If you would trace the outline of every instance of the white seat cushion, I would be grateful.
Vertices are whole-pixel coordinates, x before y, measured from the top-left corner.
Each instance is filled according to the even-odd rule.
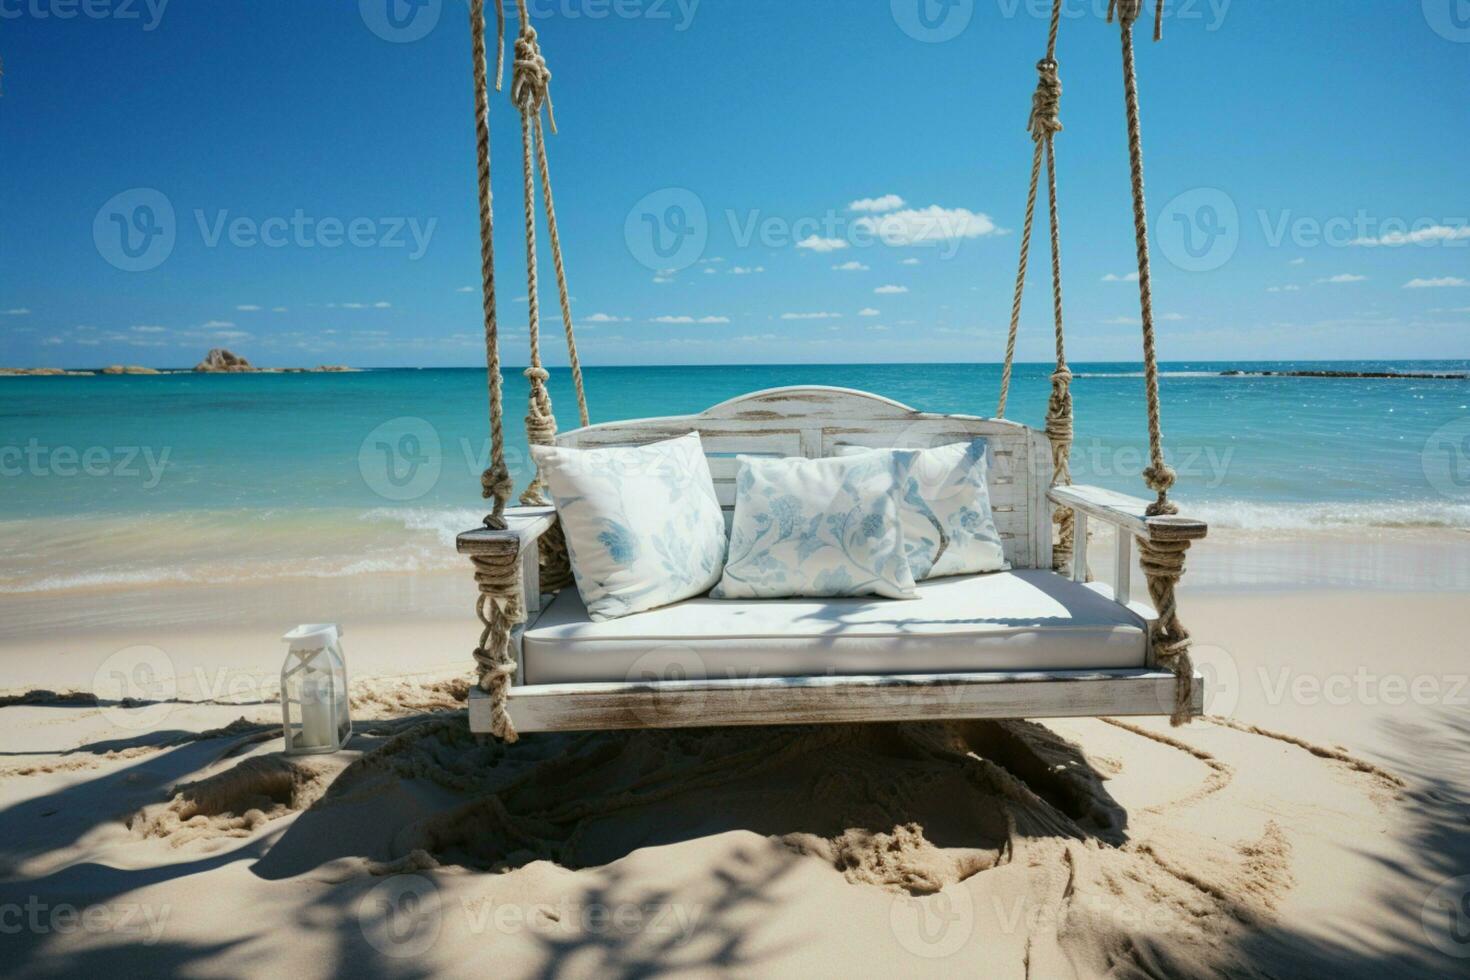
[[[528,684],[796,676],[1138,668],[1146,665],[1146,623],[1138,616],[1081,584],[1042,570],[1019,570],[920,582],[917,600],[854,598],[719,600],[702,597],[606,622],[591,622],[575,590],[562,590],[522,637],[523,671],[518,682]]]

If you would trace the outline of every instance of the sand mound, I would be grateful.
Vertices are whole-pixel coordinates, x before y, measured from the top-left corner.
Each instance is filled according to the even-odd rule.
[[[146,808],[128,819],[128,826],[141,838],[166,838],[176,847],[198,840],[247,837],[270,821],[307,808],[324,793],[332,775],[342,770],[342,762],[330,759],[291,759],[278,754],[246,758],[228,769],[201,780],[176,787],[171,801]]]

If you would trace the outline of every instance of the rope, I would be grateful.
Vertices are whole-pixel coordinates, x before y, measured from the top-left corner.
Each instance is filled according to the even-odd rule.
[[[479,210],[482,266],[482,304],[487,362],[487,389],[491,438],[491,461],[481,477],[483,497],[494,501],[492,512],[485,519],[486,527],[505,529],[504,509],[514,487],[505,459],[503,424],[503,380],[498,339],[494,266],[493,221],[488,88],[485,33],[484,0],[471,0],[471,26],[474,73]],[[497,89],[503,60],[504,10],[496,0],[498,28]]]
[[[1061,14],[1061,0],[1054,0],[1045,57],[1037,63],[1038,79],[1027,127],[1035,143],[1002,378],[997,417],[1005,415],[1012,375],[1042,167],[1045,163],[1048,195],[1053,306],[1056,358],[1045,428],[1051,447],[1053,462],[1053,486],[1070,484],[1070,454],[1073,441],[1073,405],[1070,390],[1072,375],[1066,363],[1059,217],[1054,136],[1064,130],[1059,116],[1062,88],[1056,56]],[[1054,512],[1053,521],[1059,526],[1052,564],[1058,571],[1068,569],[1073,552],[1075,520],[1071,511],[1062,507]]]
[[[512,633],[515,626],[525,621],[519,554],[508,552],[500,555],[472,557],[476,581],[480,591],[475,611],[482,624],[481,640],[473,652],[478,669],[478,686],[491,697],[491,733],[509,743],[519,739],[507,709],[510,686],[518,667],[511,652]]]
[[[538,163],[569,354],[582,424],[589,421],[580,363],[575,344],[573,323],[552,193],[541,114],[544,107],[553,134],[556,128],[549,89],[552,74],[540,50],[537,33],[530,23],[525,0],[517,0],[521,26],[515,45],[510,98],[521,116],[523,189],[528,303],[529,365],[524,373],[529,383],[526,429],[529,445],[554,446],[558,429],[541,354],[538,252],[535,207],[536,186],[535,175]],[[554,592],[572,581],[569,553],[559,523],[542,536],[539,546],[543,587]],[[545,481],[537,463],[531,482],[519,499],[523,505],[545,505]]]
[[[1109,20],[1116,13],[1120,22],[1136,248],[1138,262],[1150,458],[1150,464],[1143,472],[1146,485],[1158,495],[1145,512],[1150,516],[1177,514],[1177,505],[1167,498],[1177,476],[1164,459],[1150,262],[1139,98],[1132,28],[1142,9],[1143,0],[1110,0]],[[1158,617],[1151,631],[1151,642],[1156,658],[1175,672],[1177,680],[1172,724],[1179,725],[1190,719],[1193,678],[1190,635],[1178,618],[1175,588],[1183,573],[1188,541],[1156,541],[1152,536],[1138,538],[1141,564]],[[1161,37],[1163,0],[1159,0],[1155,16],[1155,41]]]
[[[524,0],[518,0],[523,29],[516,43],[516,74],[513,80],[512,100],[522,112],[523,124],[528,112],[533,121],[532,130],[555,272],[571,370],[578,402],[580,423],[585,427],[590,423],[582,371],[576,344],[565,266],[556,213],[545,138],[539,109],[545,104],[549,125],[554,135],[557,131],[549,88],[552,74],[539,47],[538,35],[529,23]]]

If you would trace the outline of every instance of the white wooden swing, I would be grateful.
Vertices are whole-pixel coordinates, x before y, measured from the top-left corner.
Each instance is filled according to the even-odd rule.
[[[495,507],[483,527],[460,534],[457,549],[474,561],[483,631],[475,655],[480,677],[469,704],[470,729],[514,741],[518,732],[932,719],[1165,715],[1180,723],[1202,712],[1202,691],[1173,598],[1187,548],[1207,533],[1206,524],[1180,516],[1166,495],[1174,479],[1162,451],[1132,29],[1143,0],[1115,0],[1122,38],[1139,265],[1151,462],[1144,475],[1155,501],[1069,484],[1072,409],[1062,330],[1061,275],[1053,143],[1060,90],[1055,55],[1060,8],[1057,0],[1029,126],[1035,149],[998,418],[926,413],[866,392],[826,387],[783,388],[740,396],[695,415],[589,425],[558,236],[541,119],[550,78],[522,0],[511,95],[522,122],[530,338],[530,442],[580,448],[645,444],[699,431],[722,506],[732,508],[738,454],[823,457],[846,445],[886,448],[928,448],[984,436],[994,454],[988,493],[1011,571],[924,582],[916,601],[829,599],[733,601],[698,598],[606,623],[591,623],[570,580],[565,542],[537,475],[516,508],[505,507],[513,486],[505,463],[493,259],[484,0],[472,0],[484,297],[493,457],[482,482]],[[1042,161],[1048,174],[1057,364],[1044,433],[1004,419]],[[540,357],[534,177],[538,169],[583,427],[558,435]],[[1093,522],[1114,528],[1112,586],[1088,581],[1088,528]],[[1133,597],[1134,541],[1147,579],[1148,603]]]

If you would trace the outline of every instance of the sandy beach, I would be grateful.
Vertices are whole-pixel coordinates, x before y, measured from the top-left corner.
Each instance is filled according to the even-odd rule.
[[[1337,535],[1273,545],[1226,533],[1184,597],[1201,670],[1210,678],[1206,720],[1172,731],[1163,720],[1086,720],[530,736],[511,748],[472,738],[462,710],[474,633],[464,580],[448,573],[153,591],[131,588],[6,599],[14,622],[0,645],[7,684],[0,789],[7,971],[19,976],[293,974],[561,976],[947,974],[983,965],[985,976],[1451,976],[1465,964],[1462,907],[1470,880],[1470,693],[1464,649],[1470,612],[1457,588],[1464,540],[1385,530],[1370,544]],[[281,627],[325,609],[343,609],[357,729],[349,750],[328,757],[283,757],[275,692]],[[1376,588],[1317,579],[1268,547],[1320,558],[1334,549],[1377,549]],[[164,695],[145,704],[108,697],[141,677]],[[1256,566],[1289,570],[1303,588],[1253,580]]]

